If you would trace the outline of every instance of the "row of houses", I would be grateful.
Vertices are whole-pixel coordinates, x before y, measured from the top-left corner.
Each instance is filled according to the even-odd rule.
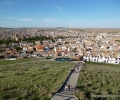
[[[97,62],[101,62],[115,64],[120,64],[120,53],[117,54],[116,52],[116,54],[112,52],[96,53],[97,52],[87,52],[83,54],[83,60],[86,61]]]

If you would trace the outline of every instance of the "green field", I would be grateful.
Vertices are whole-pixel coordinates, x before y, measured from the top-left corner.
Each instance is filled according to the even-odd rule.
[[[20,63],[32,61],[45,60],[47,58],[43,57],[40,57],[42,58],[27,58],[16,60],[4,60],[0,61],[0,65],[4,65],[11,64]]]
[[[120,100],[120,66],[118,65],[103,64],[93,63],[88,63],[83,65],[80,73],[78,82],[77,87],[75,94],[76,96],[80,98],[80,100]],[[119,95],[119,99],[118,97]],[[103,96],[105,97],[102,97]]]
[[[75,63],[71,62],[61,62],[45,61],[41,61],[39,62],[31,62],[23,64],[23,63],[20,64],[16,63],[16,64],[0,66],[0,100],[49,100],[50,96],[50,93],[54,92],[59,88],[66,78],[70,71],[75,65]]]

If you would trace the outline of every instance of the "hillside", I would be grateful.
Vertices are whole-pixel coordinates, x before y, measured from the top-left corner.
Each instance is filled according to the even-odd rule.
[[[120,73],[120,67],[117,65],[104,64],[96,63],[88,63],[84,65],[83,65],[82,69],[80,73],[78,83],[76,92],[76,96],[80,98],[80,100],[118,100],[118,95],[120,95],[120,77],[119,79]]]
[[[49,100],[50,96],[50,93],[54,92],[60,87],[62,83],[66,78],[68,74],[71,70],[71,68],[73,68],[75,64],[76,63],[68,62],[57,62],[42,61],[38,62],[33,62],[10,65],[1,66],[0,69],[0,100],[37,100]]]

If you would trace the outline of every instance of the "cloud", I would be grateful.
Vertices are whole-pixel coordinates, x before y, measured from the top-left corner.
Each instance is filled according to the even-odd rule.
[[[47,18],[42,21],[43,22],[50,22],[58,20],[58,18]]]
[[[14,17],[5,17],[5,19],[12,19]]]
[[[72,27],[78,24],[76,23],[68,23],[69,28],[70,27]]]
[[[63,10],[63,8],[62,7],[54,6],[53,7],[57,8],[55,9]]]
[[[51,4],[47,2],[46,4],[47,4],[59,10],[63,10],[63,8],[58,6],[52,5]]]
[[[22,19],[18,19],[18,21],[32,21],[34,19],[28,18],[20,18]]]
[[[6,1],[1,3],[3,5],[11,5],[10,2]]]
[[[48,27],[49,25],[50,24],[45,24],[45,27]]]

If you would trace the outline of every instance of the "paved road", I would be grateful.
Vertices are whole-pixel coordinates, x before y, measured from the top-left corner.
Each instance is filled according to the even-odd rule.
[[[58,91],[54,94],[53,95],[51,99],[49,100],[77,100],[77,98],[75,98],[74,93],[77,83],[79,75],[79,72],[81,69],[80,63],[78,66],[77,64],[76,70],[77,68],[76,72],[72,71],[70,75],[69,74],[68,78]],[[73,87],[72,88],[71,90],[66,89],[68,90],[65,90],[65,86],[68,84],[69,84]],[[78,68],[80,69],[77,69]]]

